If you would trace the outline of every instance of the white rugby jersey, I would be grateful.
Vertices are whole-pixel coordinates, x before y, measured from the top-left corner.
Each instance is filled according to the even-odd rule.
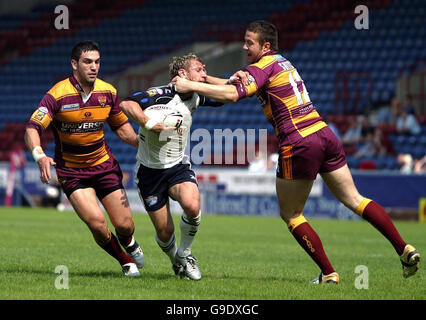
[[[162,169],[169,168],[181,162],[189,162],[184,153],[189,137],[192,120],[192,113],[196,110],[199,105],[208,106],[221,106],[223,104],[194,93],[192,97],[186,100],[182,100],[179,94],[166,86],[152,88],[146,91],[138,92],[125,99],[134,101],[138,103],[149,118],[162,122],[165,116],[172,113],[180,113],[183,117],[183,121],[181,125],[178,129],[165,130],[158,134],[143,127],[139,127],[139,146],[136,158],[142,164],[147,167],[157,169]]]

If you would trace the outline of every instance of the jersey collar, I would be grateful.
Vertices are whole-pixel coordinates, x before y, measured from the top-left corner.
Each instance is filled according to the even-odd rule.
[[[263,57],[271,55],[276,55],[277,53],[276,51],[272,50],[269,51],[265,53],[260,57],[258,61],[260,61]]]
[[[96,80],[95,81],[93,85],[89,94],[86,94],[82,88],[81,84],[78,81],[74,76],[75,75],[71,75],[69,78],[69,80],[73,86],[77,89],[81,96],[84,102],[86,102],[90,97],[92,93],[95,86]]]

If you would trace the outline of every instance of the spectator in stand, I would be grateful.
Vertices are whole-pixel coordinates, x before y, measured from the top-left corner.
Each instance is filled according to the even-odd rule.
[[[422,173],[426,173],[426,155],[425,155],[420,159],[418,159],[414,160],[414,167],[413,169],[414,173],[420,174]]]
[[[340,141],[342,141],[342,136],[340,131],[337,125],[331,120],[330,115],[328,115],[325,117],[325,121],[329,127]]]
[[[415,107],[412,100],[412,96],[408,94],[406,97],[404,105],[404,110],[408,113],[406,114],[411,114],[415,116],[416,116]]]
[[[365,136],[362,141],[357,151],[354,155],[355,158],[368,157],[376,157],[384,155],[388,153],[386,146],[383,142],[383,135],[380,128],[376,127],[377,128],[370,128],[367,130],[365,130]]]
[[[379,150],[378,155],[386,155],[384,154],[396,155],[396,154],[395,150],[391,141],[386,134],[381,128],[382,127],[376,127],[374,130],[374,142],[378,150]]]
[[[382,126],[389,128],[394,128],[394,127],[396,123],[397,117],[402,107],[401,105],[401,101],[396,97],[392,99],[390,107],[387,106],[380,109],[377,117],[379,125]]]
[[[404,109],[403,108],[397,118],[396,125],[396,132],[399,134],[404,134],[417,135],[421,133],[421,127],[418,122],[416,118],[413,114],[408,114],[406,110]]]
[[[413,159],[411,155],[409,154],[404,154],[400,153],[397,157],[397,161],[400,166],[400,172],[404,174],[409,174],[413,172]]]
[[[352,122],[350,126],[343,136],[341,140],[344,146],[345,145],[349,145],[358,146],[361,140],[362,134],[362,129],[364,120],[364,116],[360,115],[355,122]]]

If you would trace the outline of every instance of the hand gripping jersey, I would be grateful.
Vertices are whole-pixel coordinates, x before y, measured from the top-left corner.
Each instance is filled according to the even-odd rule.
[[[275,132],[281,146],[294,144],[301,139],[317,131],[326,126],[322,119],[311,102],[307,91],[303,81],[297,71],[289,61],[280,55],[274,52],[269,52],[262,56],[260,60],[253,64],[249,65],[246,69],[250,74],[249,79],[250,83],[246,86],[240,83],[236,84],[239,96],[239,98],[256,94],[263,108],[265,116],[275,129]]]
[[[181,96],[167,86],[153,87],[146,91],[136,93],[132,96],[125,99],[137,102],[150,118],[156,112],[163,115],[174,113],[180,113],[183,117],[183,121],[181,125],[178,129],[170,130],[163,130],[160,135],[143,127],[139,127],[139,147],[137,155],[137,160],[145,166],[150,168],[159,169],[169,168],[181,162],[184,158],[184,153],[188,139],[192,122],[192,113],[196,110],[199,105],[212,106],[220,106],[221,104],[194,93],[190,99],[182,100]],[[162,121],[159,116],[159,122]]]
[[[109,160],[112,156],[109,148],[106,144],[104,134],[104,124],[106,120],[114,131],[128,121],[127,117],[119,108],[119,100],[115,87],[99,79],[96,80],[92,91],[87,97],[75,77],[71,77],[59,82],[49,90],[40,103],[38,108],[32,115],[26,127],[36,128],[40,134],[51,124],[56,141],[55,156],[56,168],[59,173],[66,171],[69,173],[78,168],[90,168]]]

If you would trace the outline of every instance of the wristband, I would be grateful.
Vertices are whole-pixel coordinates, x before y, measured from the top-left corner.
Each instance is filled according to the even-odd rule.
[[[37,146],[33,149],[32,154],[33,157],[36,163],[37,162],[42,158],[47,156],[46,155],[41,147],[42,146]]]
[[[159,122],[153,119],[149,119],[145,124],[144,127],[145,129],[150,130]]]
[[[227,84],[233,84],[236,79],[236,77],[232,76],[227,80]]]

